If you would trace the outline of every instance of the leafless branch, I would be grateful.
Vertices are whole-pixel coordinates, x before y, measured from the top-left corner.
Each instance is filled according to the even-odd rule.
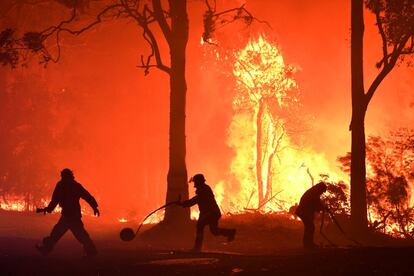
[[[146,76],[149,72],[150,68],[156,67],[165,72],[170,74],[170,68],[163,64],[159,47],[156,39],[149,25],[155,21],[154,12],[147,6],[149,5],[144,5],[142,14],[132,9],[126,4],[124,4],[124,8],[127,14],[131,17],[135,19],[138,24],[143,30],[143,37],[151,49],[151,53],[147,57],[145,61],[143,56],[141,56],[141,63],[138,67],[144,69],[144,73]],[[153,57],[155,57],[156,64],[151,63]]]
[[[263,203],[258,206],[258,209],[260,209],[266,205],[268,203],[274,199],[276,199],[274,198],[282,192],[284,191],[282,190],[280,190],[280,191],[276,193],[271,197],[263,202]]]
[[[170,72],[170,68],[163,64],[159,47],[156,39],[150,27],[151,23],[158,22],[167,40],[170,38],[170,30],[166,20],[169,16],[168,12],[162,10],[160,0],[152,0],[154,11],[146,4],[142,6],[139,4],[143,1],[135,0],[119,0],[119,2],[107,6],[96,15],[96,18],[80,28],[75,29],[70,26],[70,23],[74,22],[78,14],[77,8],[73,8],[69,18],[61,21],[56,25],[47,28],[40,32],[26,33],[22,39],[15,39],[14,44],[15,48],[9,48],[10,51],[23,51],[41,53],[43,61],[46,65],[49,60],[56,62],[60,59],[61,53],[61,48],[60,41],[61,33],[68,33],[77,36],[92,28],[102,22],[109,16],[113,18],[128,17],[133,19],[143,29],[143,37],[151,49],[151,53],[145,58],[141,55],[141,65],[137,67],[144,68],[145,75],[149,73],[150,68],[155,67],[160,69],[168,73]],[[57,52],[55,57],[52,56],[43,44],[47,39],[55,36]],[[150,63],[155,57],[155,64]],[[22,52],[22,57],[25,56]]]
[[[268,22],[260,20],[256,18],[246,9],[244,4],[239,7],[229,9],[219,12],[216,11],[216,2],[217,1],[213,0],[214,5],[211,5],[209,0],[205,0],[205,2],[207,9],[204,15],[204,31],[202,37],[204,42],[210,44],[217,45],[211,41],[212,34],[217,30],[229,24],[239,20],[243,20],[246,25],[251,25],[253,21],[255,21],[266,24],[271,28],[270,24]]]

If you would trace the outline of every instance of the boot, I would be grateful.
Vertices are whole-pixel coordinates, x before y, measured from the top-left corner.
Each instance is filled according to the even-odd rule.
[[[231,229],[229,235],[228,234],[227,240],[228,242],[232,242],[235,238],[236,233],[236,229]]]

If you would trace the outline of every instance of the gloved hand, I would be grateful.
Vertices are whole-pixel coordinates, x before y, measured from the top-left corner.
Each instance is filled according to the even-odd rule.
[[[98,208],[94,208],[94,215],[99,217],[100,216],[100,212]]]
[[[47,213],[46,208],[37,208],[36,211],[36,213],[44,213],[42,214],[46,215],[46,211]]]

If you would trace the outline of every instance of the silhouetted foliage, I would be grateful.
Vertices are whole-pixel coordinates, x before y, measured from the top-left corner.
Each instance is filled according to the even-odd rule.
[[[327,192],[323,195],[323,199],[330,211],[334,214],[349,215],[350,211],[349,201],[347,195],[348,187],[345,183],[340,181],[336,183],[334,182],[324,182],[327,186]]]
[[[209,0],[205,0],[207,8],[203,16],[203,23],[204,31],[202,35],[203,41],[208,43],[212,43],[213,35],[216,30],[233,22],[240,20],[244,22],[247,26],[252,24],[253,20],[257,20],[243,5],[239,7],[221,12],[217,12],[216,7],[216,1],[214,0],[212,5]],[[258,22],[263,22],[262,20]]]
[[[371,227],[384,231],[392,229],[394,234],[409,237],[413,236],[414,222],[414,210],[410,203],[411,195],[410,190],[414,180],[414,130],[400,129],[390,133],[389,137],[369,136],[367,143],[367,164],[368,168],[367,181],[367,202],[369,206],[370,213],[369,215]],[[337,159],[345,172],[349,172],[350,153],[345,156]]]
[[[13,48],[14,44],[14,40],[13,36],[15,31],[9,28],[4,30],[0,33],[0,63],[4,66],[10,65],[13,68],[15,68],[19,61],[19,55],[18,50]]]
[[[401,0],[397,1],[393,0],[367,0],[366,3],[367,8],[375,14],[379,31],[383,39],[383,50],[385,51],[387,47],[398,49],[401,55],[412,54],[414,50],[414,5],[412,0]],[[390,51],[386,51],[382,60],[376,64],[379,69],[384,63],[388,63],[394,52],[388,53]]]
[[[45,38],[41,33],[37,32],[28,32],[24,34],[23,38],[23,42],[25,46],[29,49],[34,52],[37,52],[43,49],[44,47],[43,42]]]
[[[349,192],[348,186],[345,182],[341,181],[335,182],[330,179],[329,175],[325,174],[319,174],[320,180],[321,181],[317,181],[325,183],[327,190],[322,196],[323,202],[328,208],[332,214],[345,215],[350,215],[350,208],[348,196]]]

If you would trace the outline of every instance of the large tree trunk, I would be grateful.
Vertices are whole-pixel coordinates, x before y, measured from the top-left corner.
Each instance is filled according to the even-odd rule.
[[[364,30],[363,7],[363,0],[352,0],[351,9],[351,67],[352,89],[352,118],[350,128],[352,132],[351,151],[351,221],[353,229],[356,233],[364,232],[367,228],[366,182],[365,151],[365,138],[364,123],[367,106],[364,89],[363,70],[363,36]]]
[[[182,201],[188,199],[188,192],[187,173],[185,159],[186,153],[185,120],[186,98],[187,87],[185,76],[186,48],[188,40],[188,18],[186,8],[186,0],[175,0],[170,2],[170,9],[172,21],[171,24],[171,37],[169,42],[171,63],[170,84],[170,114],[169,137],[169,169],[167,179],[167,191],[166,202],[176,201],[180,196]],[[165,214],[164,222],[178,224],[189,222],[190,218],[190,212],[189,208],[184,208],[174,205],[167,207]]]

